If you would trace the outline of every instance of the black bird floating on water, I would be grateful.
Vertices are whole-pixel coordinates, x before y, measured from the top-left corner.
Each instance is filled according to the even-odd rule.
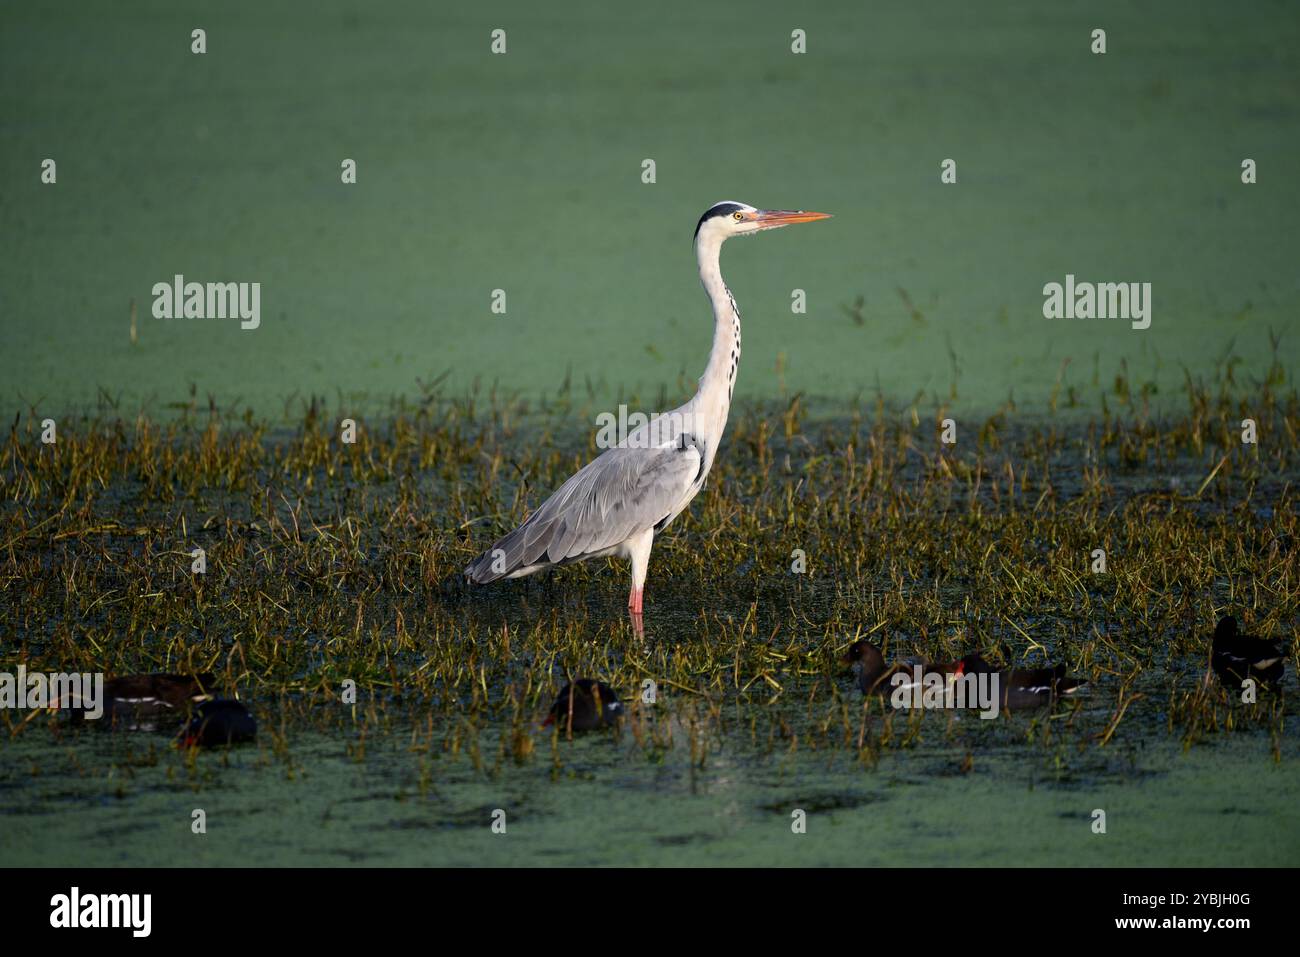
[[[1046,706],[1061,698],[1071,697],[1088,683],[1085,679],[1067,677],[1065,665],[1032,669],[997,669],[977,654],[969,654],[959,660],[956,671],[956,675],[975,674],[997,675],[998,681],[1000,706],[1009,710],[1027,710]]]
[[[864,694],[887,694],[894,690],[894,675],[901,671],[913,678],[902,686],[905,691],[914,685],[918,667],[922,682],[931,675],[937,675],[947,681],[963,678],[966,674],[996,676],[1000,708],[1011,710],[1026,710],[1045,706],[1060,698],[1071,696],[1086,684],[1086,680],[1067,677],[1065,665],[1035,669],[997,669],[977,654],[969,654],[956,661],[944,663],[926,663],[913,660],[888,667],[879,648],[867,640],[857,640],[847,651],[842,663],[856,666],[859,687]]]
[[[1285,671],[1284,654],[1278,643],[1239,633],[1236,618],[1230,615],[1221,618],[1216,627],[1212,642],[1211,666],[1225,686],[1237,691],[1248,678],[1272,690],[1277,690]]]
[[[120,676],[106,681],[103,688],[102,717],[94,722],[100,728],[127,731],[159,732],[181,727],[176,736],[182,746],[207,747],[255,741],[256,721],[246,707],[237,700],[218,698],[214,694],[218,681],[213,673],[205,672],[197,675],[158,673]],[[88,722],[85,699],[73,704],[73,721]]]
[[[189,721],[177,737],[183,747],[216,747],[255,741],[257,726],[252,714],[239,702],[231,699],[218,699],[203,702],[194,709]]]
[[[104,727],[116,727],[126,730],[158,731],[160,723],[169,722],[185,714],[193,705],[210,699],[216,686],[214,674],[205,672],[194,676],[163,673],[123,676],[106,681],[104,687],[103,717]]]
[[[956,672],[956,664],[933,664],[911,661],[888,666],[879,648],[868,640],[860,639],[849,647],[841,661],[845,665],[855,666],[859,688],[865,694],[886,694],[894,690],[892,682],[893,675],[901,671],[914,676],[913,668],[919,664],[922,678],[934,672],[946,677]],[[909,690],[915,682],[910,681],[903,686]]]
[[[580,679],[563,687],[542,725],[548,726],[555,722],[561,731],[588,731],[612,726],[624,715],[623,707],[613,689],[602,682],[591,679]]]

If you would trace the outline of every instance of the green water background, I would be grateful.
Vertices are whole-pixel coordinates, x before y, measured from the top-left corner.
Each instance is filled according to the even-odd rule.
[[[410,749],[410,727],[370,741],[363,761],[348,751],[355,738],[296,732],[286,754],[268,745],[199,757],[195,765],[151,739],[93,733],[52,750],[44,734],[30,734],[6,747],[8,770],[0,771],[0,818],[4,864],[23,866],[495,865],[1000,866],[1294,866],[1300,854],[1300,814],[1294,801],[1300,770],[1294,735],[1280,765],[1271,763],[1266,736],[1238,735],[1182,753],[1174,741],[1128,741],[1067,759],[1073,771],[1053,770],[1040,751],[1014,739],[1027,722],[1002,720],[1002,746],[978,751],[970,773],[961,773],[962,749],[926,746],[887,756],[870,772],[844,754],[795,753],[757,758],[742,746],[712,753],[694,769],[684,744],[653,760],[623,737],[621,744],[604,735],[562,743],[562,768],[553,774],[548,746],[527,766],[506,765],[485,775],[465,757],[424,757]],[[192,831],[195,808],[205,813],[207,833]],[[804,833],[791,829],[796,808],[807,814]],[[505,834],[492,830],[495,811],[505,811]],[[1105,833],[1095,830],[1096,810],[1105,811]]]
[[[0,13],[0,400],[59,413],[109,395],[126,410],[162,411],[190,391],[276,416],[289,396],[320,395],[362,406],[405,395],[444,371],[453,393],[493,384],[527,398],[552,393],[567,376],[599,401],[685,396],[703,367],[712,321],[694,273],[690,233],[701,211],[718,199],[833,212],[836,219],[728,245],[722,266],[745,317],[739,399],[799,391],[837,401],[879,389],[892,400],[956,396],[955,411],[989,408],[1010,396],[1042,409],[1059,375],[1091,405],[1122,367],[1161,402],[1191,374],[1208,378],[1231,351],[1258,378],[1270,356],[1269,330],[1282,335],[1279,359],[1293,369],[1300,345],[1292,332],[1300,290],[1296,254],[1300,14],[1292,3],[826,3],[799,7],[767,0],[745,4],[320,3],[5,4]],[[180,273],[191,280],[262,282],[262,327],[242,332],[235,321],[153,319],[151,287]],[[1043,319],[1043,286],[1070,273],[1082,280],[1152,282],[1153,325]],[[507,30],[507,54],[489,53],[491,29]],[[1107,29],[1108,53],[1090,53],[1092,28]],[[943,159],[958,161],[958,184],[939,183]],[[57,160],[57,185],[40,184],[40,162]],[[358,184],[340,183],[342,159],[357,160]],[[207,54],[190,53],[192,28],[207,30]],[[491,290],[507,291],[507,315],[490,313]],[[1242,185],[1240,162],[1258,162],[1259,183]],[[794,288],[807,291],[807,315],[791,315]],[[794,28],[807,31],[807,54],[790,53]],[[657,183],[641,183],[642,159],[657,161]],[[139,343],[129,342],[130,300],[137,303]]]

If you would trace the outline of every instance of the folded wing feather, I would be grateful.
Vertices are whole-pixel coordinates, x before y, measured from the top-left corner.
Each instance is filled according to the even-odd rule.
[[[673,512],[698,477],[703,459],[699,446],[687,435],[661,448],[616,447],[608,450],[573,475],[519,527],[505,536],[466,568],[465,575],[475,583],[487,583],[527,567],[575,560],[618,546],[637,533],[653,527]]]

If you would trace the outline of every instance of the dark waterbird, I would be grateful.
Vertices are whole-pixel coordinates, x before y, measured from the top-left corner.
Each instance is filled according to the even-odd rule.
[[[184,747],[216,747],[255,741],[257,726],[254,718],[241,702],[231,699],[218,699],[203,702],[194,709],[189,721],[178,736]]]
[[[206,672],[195,675],[160,673],[121,676],[107,680],[103,688],[102,715],[98,722],[98,727],[130,730],[157,730],[160,724],[183,717],[193,705],[210,698],[216,685],[215,675]],[[71,702],[73,721],[85,720],[88,702],[84,699]]]
[[[601,682],[591,679],[580,679],[575,682],[564,686],[543,723],[545,727],[555,722],[562,731],[588,731],[614,725],[624,714],[622,705],[613,689]]]
[[[161,673],[122,676],[108,680],[104,687],[106,700],[118,706],[152,707],[162,709],[184,708],[194,701],[203,700],[210,696],[216,685],[216,678],[211,672],[205,672],[197,675],[188,675]]]
[[[864,694],[885,694],[894,691],[893,676],[901,671],[910,677],[901,687],[910,689],[916,682],[916,667],[921,667],[920,675],[922,682],[928,674],[938,674],[946,678],[957,672],[957,663],[941,664],[927,663],[914,659],[891,666],[886,664],[883,654],[877,646],[865,639],[860,639],[851,644],[840,662],[855,667],[859,687]]]
[[[1270,689],[1276,689],[1282,679],[1285,668],[1283,651],[1278,643],[1239,633],[1236,617],[1226,615],[1218,622],[1213,636],[1211,662],[1213,669],[1225,686],[1238,690],[1248,678]]]
[[[968,654],[958,661],[955,673],[960,677],[968,674],[996,676],[1000,707],[1010,710],[1024,710],[1045,707],[1060,698],[1072,696],[1087,683],[1086,679],[1067,677],[1065,665],[1033,669],[997,669],[978,654]]]

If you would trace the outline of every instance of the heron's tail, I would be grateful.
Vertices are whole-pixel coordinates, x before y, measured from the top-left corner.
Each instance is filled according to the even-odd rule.
[[[505,565],[499,546],[494,546],[477,557],[464,569],[463,576],[466,581],[473,584],[486,584],[507,576],[511,570]]]
[[[529,562],[525,546],[528,539],[536,534],[527,522],[518,528],[504,536],[470,563],[464,570],[465,581],[474,584],[486,584],[509,576]],[[538,551],[534,541],[532,552]]]

